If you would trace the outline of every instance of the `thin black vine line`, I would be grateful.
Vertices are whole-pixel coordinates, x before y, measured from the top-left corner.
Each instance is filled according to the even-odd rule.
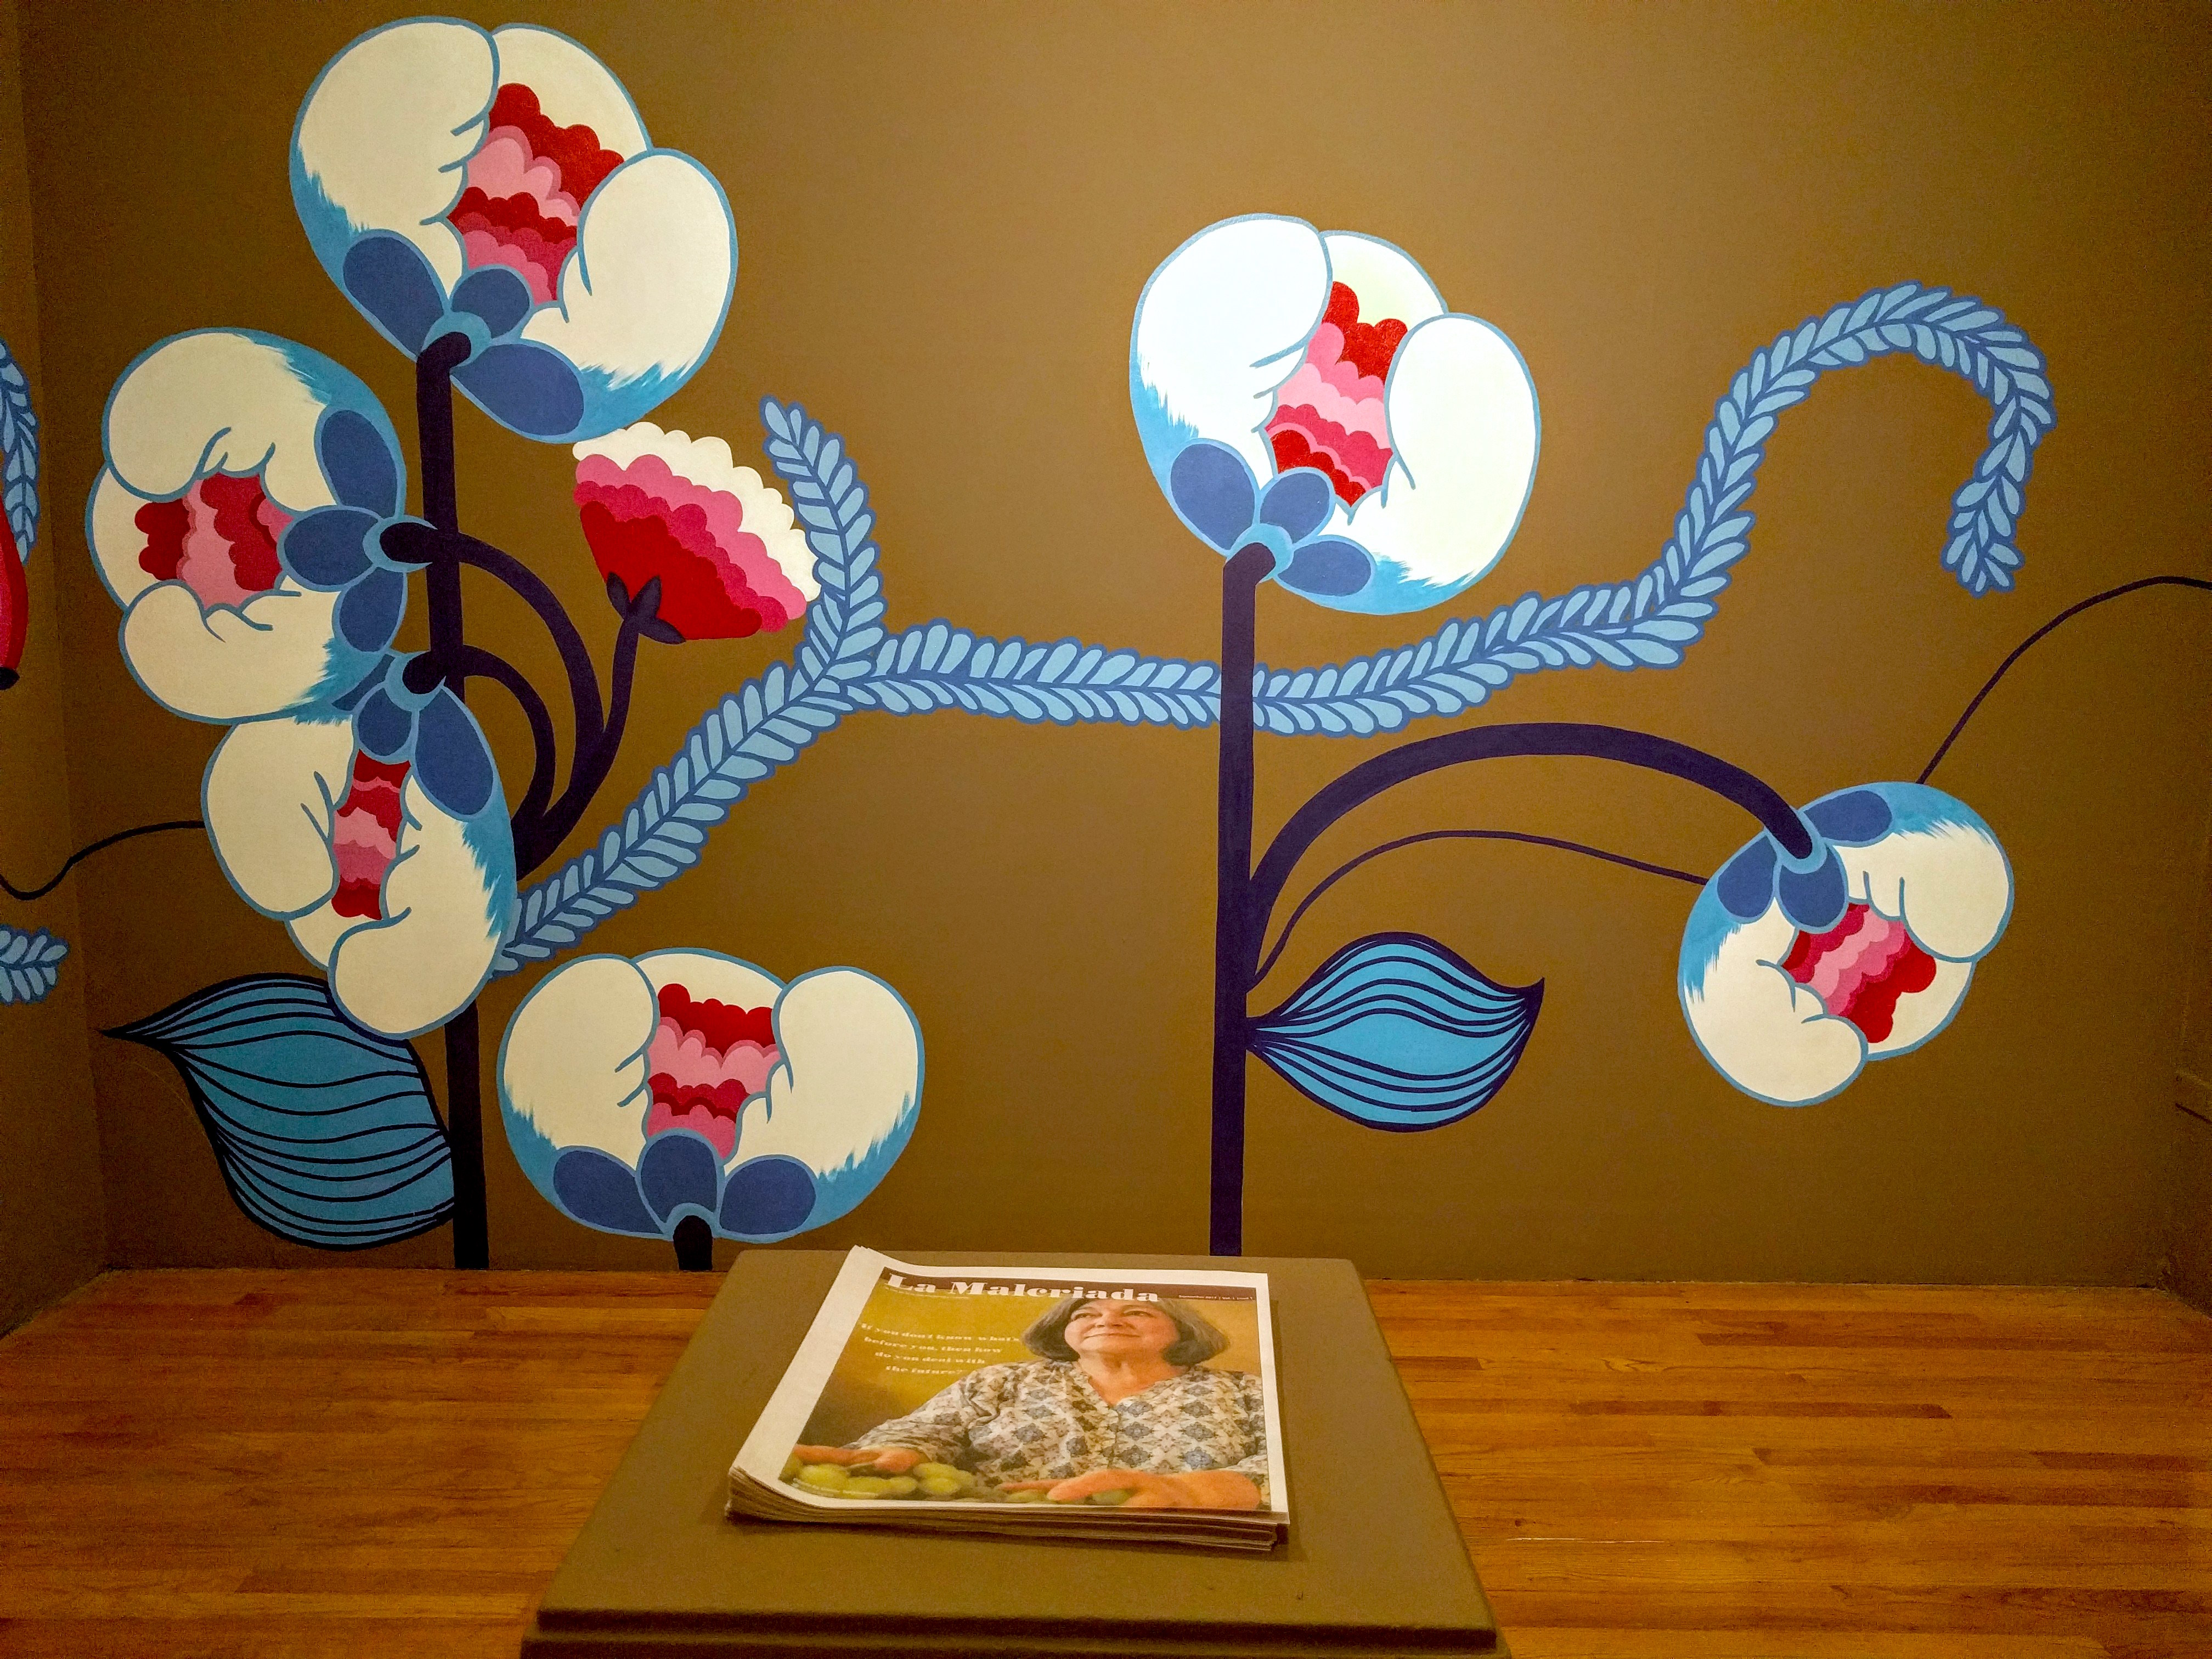
[[[167,821],[131,828],[110,835],[70,854],[55,874],[43,884],[27,889],[18,887],[0,875],[0,889],[15,900],[28,902],[42,897],[53,891],[76,865],[95,854],[132,838],[177,830],[205,829],[204,820],[196,819]]]
[[[1255,975],[1255,982],[1264,979],[1280,957],[1297,924],[1328,890],[1359,866],[1387,853],[1426,841],[1452,839],[1511,841],[1577,853],[1641,872],[1703,886],[1711,878],[1568,840],[1511,830],[1482,829],[1437,830],[1407,836],[1364,851],[1331,872],[1310,890],[1295,908]],[[2095,607],[2139,591],[2164,586],[2212,592],[2212,580],[2169,574],[2135,580],[2089,596],[2063,611],[2016,646],[1983,684],[1915,781],[1924,785],[1995,688],[2027,652],[2069,619]]]
[[[1924,784],[1945,757],[1979,707],[2008,672],[2029,649],[2069,619],[2089,610],[2132,592],[2153,587],[2168,586],[2212,592],[2212,580],[2168,574],[2139,579],[2094,594],[2065,609],[2027,637],[2008,654],[1980,688],[1915,781]]]
[[[1671,878],[1702,888],[1711,878],[1653,863],[1567,839],[1506,830],[1484,829],[1447,829],[1411,834],[1366,850],[1337,868],[1310,890],[1287,918],[1275,942],[1255,974],[1255,984],[1265,979],[1281,955],[1298,922],[1329,888],[1364,863],[1393,851],[1423,842],[1455,839],[1506,841],[1571,852],[1646,873]]]

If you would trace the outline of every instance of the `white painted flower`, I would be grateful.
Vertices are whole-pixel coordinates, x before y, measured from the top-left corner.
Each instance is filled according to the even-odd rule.
[[[407,580],[374,550],[376,527],[401,507],[404,487],[396,436],[383,410],[362,381],[327,358],[293,342],[243,330],[207,330],[172,337],[144,352],[122,375],[110,396],[102,428],[106,461],[89,498],[86,532],[102,580],[125,611],[119,638],[126,665],[147,692],[174,713],[211,722],[245,720],[342,696],[374,669],[404,613]]]
[[[653,146],[630,97],[602,63],[572,40],[548,29],[516,23],[489,31],[453,19],[422,17],[396,21],[359,37],[325,67],[303,102],[293,138],[294,202],[319,262],[377,328],[410,357],[447,332],[466,334],[472,351],[452,378],[492,417],[526,436],[563,442],[607,433],[641,416],[682,386],[711,350],[726,316],[738,262],[734,223],[720,184],[690,156]]]
[[[1510,339],[1481,319],[1450,312],[1421,268],[1392,244],[1351,232],[1322,233],[1298,219],[1257,215],[1222,222],[1194,236],[1158,268],[1140,297],[1131,337],[1132,406],[1151,468],[1188,527],[1224,555],[1258,540],[1277,551],[1276,580],[1324,605],[1367,613],[1416,611],[1451,598],[1491,568],[1515,532],[1533,481],[1540,428],[1534,383]]]
[[[1699,894],[1685,931],[1678,979],[1682,1005],[1694,1038],[1709,1060],[1740,1090],[1775,1105],[1811,1105],[1846,1088],[1867,1061],[1905,1054],[1936,1036],[1959,1011],[1977,963],[2003,934],[2014,894],[2008,863],[1992,831],[1971,809],[1942,792],[1917,784],[1872,784],[1835,793],[1806,807],[1802,815],[1826,842],[1808,868],[1793,868],[1765,834],[1735,854]]]
[[[918,1114],[923,1067],[921,1033],[911,1011],[889,985],[859,969],[830,967],[782,982],[754,965],[715,952],[669,949],[635,958],[594,955],[568,963],[544,979],[516,1012],[501,1045],[498,1075],[505,1120],[517,1158],[541,1194],[572,1218],[606,1231],[670,1237],[685,1216],[698,1215],[721,1236],[762,1243],[821,1225],[849,1211],[872,1191],[904,1148]]]
[[[356,1023],[387,1036],[409,1036],[440,1026],[473,1000],[488,977],[515,901],[514,856],[505,798],[487,745],[467,708],[444,687],[417,698],[401,682],[399,660],[350,714],[327,707],[244,723],[228,734],[208,763],[202,810],[220,865],[242,897],[262,913],[283,921],[300,951],[327,973],[333,1000]]]

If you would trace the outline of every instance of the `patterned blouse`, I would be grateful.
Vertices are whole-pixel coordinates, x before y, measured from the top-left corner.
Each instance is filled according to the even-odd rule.
[[[1112,1405],[1106,1404],[1078,1363],[1038,1360],[984,1366],[939,1392],[911,1414],[882,1425],[853,1445],[902,1446],[922,1452],[931,1460],[960,1465],[994,1482],[1068,1478],[1096,1469],[1112,1468],[1166,1474],[1227,1468],[1249,1476],[1267,1505],[1267,1453],[1261,1382],[1253,1374],[1192,1367]]]

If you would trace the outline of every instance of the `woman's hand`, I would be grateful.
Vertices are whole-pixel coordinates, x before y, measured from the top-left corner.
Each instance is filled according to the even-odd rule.
[[[1041,1490],[1053,1502],[1076,1502],[1101,1492],[1129,1491],[1133,1494],[1121,1507],[1130,1509],[1181,1508],[1252,1510],[1260,1507],[1260,1493],[1255,1483],[1243,1474],[1228,1470],[1199,1471],[1173,1474],[1112,1468],[1092,1471],[1063,1481],[1036,1480],[1006,1483],[1006,1491]]]
[[[892,1476],[903,1474],[927,1460],[921,1452],[907,1447],[877,1447],[846,1448],[799,1444],[793,1447],[793,1454],[806,1463],[832,1462],[847,1466],[872,1465]]]

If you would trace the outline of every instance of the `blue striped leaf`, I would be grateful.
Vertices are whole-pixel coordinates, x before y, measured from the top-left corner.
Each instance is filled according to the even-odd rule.
[[[327,1249],[359,1249],[404,1238],[443,1224],[453,1206],[450,1149],[419,1058],[410,1044],[362,1030],[337,1012],[320,979],[265,974],[223,981],[107,1035],[151,1047],[174,1064],[186,1085],[234,1200],[252,1221],[289,1241]]]
[[[1543,981],[1518,988],[1495,982],[1443,945],[1417,933],[1392,933],[1364,938],[1339,950],[1279,1006],[1253,1022],[1250,1049],[1294,1087],[1328,1109],[1370,1127],[1397,1131],[1428,1129],[1458,1121],[1489,1102],[1513,1073],[1533,1030],[1543,995]]]

